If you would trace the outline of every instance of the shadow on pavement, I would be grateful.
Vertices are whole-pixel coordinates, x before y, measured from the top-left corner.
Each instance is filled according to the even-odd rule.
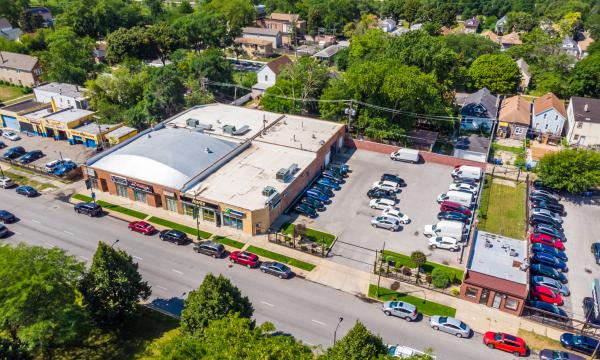
[[[152,300],[149,306],[155,309],[180,317],[184,306],[184,299],[176,297],[173,297],[169,299],[165,299],[159,298]]]

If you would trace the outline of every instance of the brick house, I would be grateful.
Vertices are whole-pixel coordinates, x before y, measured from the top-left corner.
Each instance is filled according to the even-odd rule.
[[[300,15],[296,14],[292,14],[278,13],[274,12],[264,19],[264,26],[268,29],[277,30],[282,33],[282,40],[284,45],[293,45],[294,40],[289,34],[303,35],[306,31],[306,21],[300,19]]]
[[[11,84],[21,86],[32,87],[37,86],[40,82],[40,76],[42,73],[41,65],[37,57],[10,52],[0,51],[0,80],[5,81]]]

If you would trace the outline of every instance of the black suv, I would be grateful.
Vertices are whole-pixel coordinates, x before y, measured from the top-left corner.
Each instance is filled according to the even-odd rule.
[[[28,152],[22,156],[19,160],[20,164],[25,164],[30,163],[44,156],[43,152],[39,150],[34,150]]]
[[[372,189],[367,192],[367,196],[371,199],[376,198],[390,199],[388,200],[396,201],[396,194],[390,191],[382,189]]]
[[[193,248],[195,252],[200,253],[211,256],[214,258],[218,258],[222,257],[223,253],[225,252],[225,248],[222,244],[211,241],[207,241],[195,244]]]
[[[169,230],[164,230],[160,232],[159,237],[162,241],[167,241],[181,245],[185,244],[190,241],[189,240],[187,236],[184,232],[177,230],[171,229]]]
[[[103,212],[101,206],[95,203],[91,202],[83,202],[75,205],[74,210],[76,212],[79,214],[85,214],[91,217],[96,216],[100,216]]]
[[[25,154],[25,149],[21,146],[17,146],[9,149],[4,153],[3,157],[6,159],[15,159]]]
[[[398,176],[396,175],[385,173],[381,176],[381,181],[389,181],[397,183],[400,187],[402,187],[406,186],[406,184],[404,180]]]

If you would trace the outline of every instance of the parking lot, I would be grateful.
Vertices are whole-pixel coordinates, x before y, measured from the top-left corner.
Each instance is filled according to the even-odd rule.
[[[425,225],[437,223],[437,215],[439,208],[436,199],[439,194],[446,192],[452,182],[451,167],[432,163],[411,164],[390,160],[388,155],[373,152],[357,150],[346,159],[351,171],[340,191],[336,191],[331,204],[315,219],[299,218],[296,222],[305,222],[307,226],[335,234],[339,240],[330,253],[335,261],[366,270],[371,270],[375,259],[375,252],[368,249],[382,249],[385,242],[385,249],[409,255],[412,251],[419,250],[427,254],[428,260],[457,267],[464,267],[458,261],[460,253],[440,249],[432,250],[428,249],[428,240],[422,233]],[[411,219],[410,223],[397,232],[372,227],[370,222],[373,216],[379,215],[383,211],[370,208],[367,192],[383,173],[398,174],[407,184],[397,196],[399,200],[397,207]]]

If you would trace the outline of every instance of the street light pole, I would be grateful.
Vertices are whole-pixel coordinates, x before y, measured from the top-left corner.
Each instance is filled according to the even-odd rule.
[[[197,190],[194,194],[194,201],[196,216],[197,234],[197,240],[200,240],[200,238],[199,231],[200,233],[199,224],[200,210],[198,204],[198,197],[199,193]]]
[[[339,319],[336,327],[334,331],[333,345],[335,345],[335,344],[337,340],[337,331],[340,325],[344,319],[342,318],[344,317],[339,317]]]
[[[112,249],[116,243],[117,244],[120,240],[118,239],[116,239],[111,246]]]

